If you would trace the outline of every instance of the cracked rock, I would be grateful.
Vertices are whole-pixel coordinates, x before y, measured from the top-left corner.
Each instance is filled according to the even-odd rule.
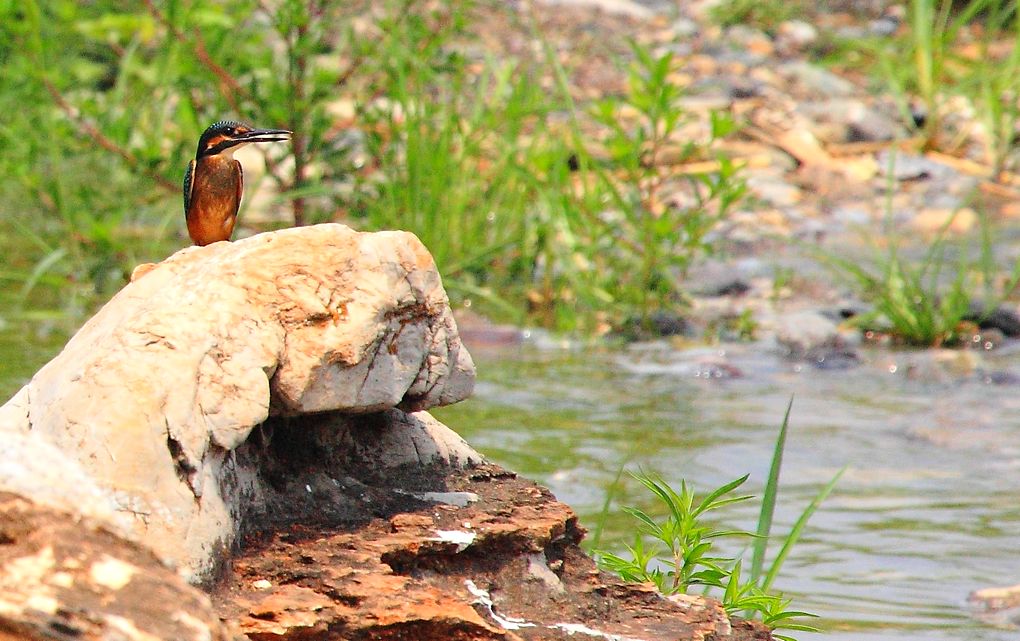
[[[149,266],[83,326],[64,348],[0,412],[0,430],[34,434],[78,465],[129,519],[135,535],[198,581],[210,573],[266,494],[258,474],[258,443],[267,444],[263,423],[313,413],[368,414],[399,408],[413,412],[467,398],[473,389],[474,365],[460,340],[435,263],[418,238],[407,232],[358,233],[340,224],[286,229],[238,241],[183,249],[156,266]],[[382,414],[373,424],[384,439],[389,425],[404,425],[401,459],[470,459],[469,447],[425,414],[409,415],[399,411]],[[77,488],[67,488],[68,509],[76,509]],[[237,451],[244,444],[246,455],[242,462]]]

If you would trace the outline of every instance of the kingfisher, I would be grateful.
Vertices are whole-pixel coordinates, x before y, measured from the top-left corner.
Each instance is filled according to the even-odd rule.
[[[235,224],[243,189],[243,172],[241,164],[233,158],[233,153],[240,147],[250,143],[284,141],[293,133],[282,129],[255,129],[236,121],[225,120],[213,124],[204,131],[199,140],[195,159],[190,162],[183,184],[184,207],[189,236],[196,245],[202,246],[215,242],[230,239]]]

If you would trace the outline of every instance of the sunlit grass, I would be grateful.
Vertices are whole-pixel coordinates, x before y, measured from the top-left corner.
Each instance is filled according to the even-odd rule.
[[[802,511],[766,568],[765,562],[772,537],[772,524],[780,486],[779,480],[792,406],[792,398],[777,436],[755,532],[718,529],[709,522],[710,514],[727,506],[751,500],[753,496],[732,494],[748,479],[746,475],[699,496],[684,479],[677,490],[655,473],[631,473],[665,509],[666,517],[659,519],[634,506],[622,509],[635,520],[636,532],[632,544],[626,545],[627,557],[595,548],[595,553],[602,568],[620,575],[625,581],[654,583],[663,594],[685,593],[695,585],[717,590],[723,605],[729,613],[758,619],[774,630],[774,638],[791,640],[785,631],[815,632],[819,629],[802,621],[815,615],[789,608],[792,602],[774,590],[774,583],[784,563],[801,536],[810,518],[832,491],[845,470],[838,472]],[[727,537],[748,537],[751,541],[751,565],[749,573],[744,574],[743,559],[717,556],[713,550],[715,541]],[[608,502],[603,508],[603,518],[608,514]],[[601,526],[596,528],[596,539],[600,538]]]

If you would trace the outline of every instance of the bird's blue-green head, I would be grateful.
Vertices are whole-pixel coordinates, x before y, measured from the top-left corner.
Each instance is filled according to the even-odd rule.
[[[204,131],[199,140],[196,155],[196,159],[224,153],[230,154],[239,147],[250,143],[284,141],[288,139],[292,132],[281,129],[256,129],[240,122],[229,120],[216,122]]]

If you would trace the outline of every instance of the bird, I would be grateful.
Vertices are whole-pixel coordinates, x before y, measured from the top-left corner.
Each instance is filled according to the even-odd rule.
[[[210,125],[199,138],[195,159],[190,162],[184,178],[183,189],[185,216],[189,236],[195,245],[202,246],[218,241],[229,240],[234,228],[243,190],[243,172],[241,164],[233,158],[233,153],[242,146],[252,143],[286,141],[293,132],[282,129],[258,129],[233,120],[223,120]]]

